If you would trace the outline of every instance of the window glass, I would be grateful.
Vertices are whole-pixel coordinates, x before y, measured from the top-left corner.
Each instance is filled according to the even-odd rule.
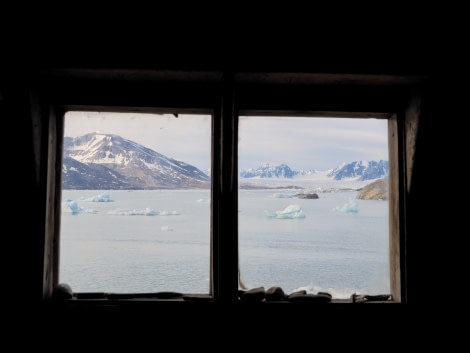
[[[278,286],[287,294],[303,289],[308,293],[329,292],[334,299],[347,299],[354,293],[374,295],[390,293],[389,243],[388,144],[387,119],[377,119],[306,117],[278,117],[240,116],[239,121],[238,162],[239,174],[238,205],[240,288],[245,289],[260,287],[268,288]]]
[[[69,284],[74,292],[139,293],[165,291],[210,294],[211,144],[211,116],[203,115],[117,113],[82,111],[70,111],[65,114],[61,207],[59,282]]]

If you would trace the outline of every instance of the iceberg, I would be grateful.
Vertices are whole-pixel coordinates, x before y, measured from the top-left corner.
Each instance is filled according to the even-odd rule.
[[[83,197],[80,198],[80,201],[93,202],[113,202],[108,193],[103,193],[93,196],[87,198]]]
[[[268,212],[266,212],[269,218],[288,219],[305,218],[305,214],[303,212],[302,208],[298,205],[288,205],[284,210],[280,211],[275,211],[274,213]]]
[[[293,196],[293,195],[285,193],[276,193],[272,194],[272,197],[275,198],[292,198]]]
[[[338,206],[335,207],[331,210],[335,211],[347,213],[358,213],[358,204],[353,199],[349,198],[349,202],[340,207]]]
[[[66,200],[61,204],[62,208],[62,212],[76,214],[80,213],[82,210],[82,209],[78,204],[78,203],[72,200]]]
[[[64,213],[70,213],[74,215],[81,213],[97,213],[97,211],[92,209],[82,208],[84,207],[79,206],[77,202],[72,200],[67,200],[61,203],[61,211]]]

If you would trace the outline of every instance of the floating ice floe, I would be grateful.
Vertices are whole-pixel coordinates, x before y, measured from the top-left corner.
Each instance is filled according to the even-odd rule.
[[[164,216],[171,215],[179,215],[180,213],[176,211],[160,211],[159,214],[160,215]]]
[[[331,210],[335,211],[347,213],[358,213],[358,205],[356,201],[350,198],[349,197],[349,202],[340,207],[338,206],[335,207]]]
[[[138,215],[151,216],[155,216],[160,214],[161,213],[150,208],[144,208],[146,209],[139,210],[117,209],[110,211],[107,212],[107,214],[114,215],[127,215],[131,216]]]
[[[161,229],[163,231],[173,231],[173,228],[168,226],[162,226]]]
[[[179,215],[180,213],[176,211],[157,211],[147,207],[147,208],[139,210],[120,209],[116,209],[111,211],[108,211],[107,214],[112,215],[124,215],[131,216],[138,215],[151,216],[155,216],[159,215],[162,216]]]
[[[286,219],[305,218],[305,214],[303,212],[302,208],[298,205],[288,205],[284,210],[280,211],[275,211],[274,213],[270,212],[266,212],[267,216],[270,218]]]
[[[115,201],[111,199],[108,193],[102,193],[100,194],[86,198],[84,197],[82,197],[78,200],[82,201],[87,202],[111,202]]]

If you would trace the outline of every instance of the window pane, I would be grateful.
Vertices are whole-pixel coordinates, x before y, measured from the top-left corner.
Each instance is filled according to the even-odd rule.
[[[388,143],[387,120],[381,119],[241,116],[239,120],[238,164],[239,168],[239,252],[241,289],[280,286],[286,294],[303,289],[309,293],[328,292],[336,299],[349,298],[353,293],[374,295],[390,293],[388,193]],[[383,183],[378,194],[369,193],[365,196],[359,190],[375,181]]]
[[[62,175],[62,200],[60,238],[60,260],[59,281],[70,285],[74,292],[138,293],[165,291],[210,294],[210,241],[211,190],[210,186],[211,150],[211,116],[199,115],[147,114],[70,111],[65,114],[63,171]]]

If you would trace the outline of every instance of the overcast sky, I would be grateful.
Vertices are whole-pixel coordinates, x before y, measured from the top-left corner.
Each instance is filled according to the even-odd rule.
[[[387,133],[387,121],[382,119],[368,119],[285,117],[240,117],[239,132],[239,169],[255,168],[265,163],[277,164],[284,163],[294,170],[303,169],[315,169],[321,171],[332,169],[344,162],[348,163],[358,160],[388,160]],[[210,168],[211,117],[207,115],[168,115],[125,113],[69,112],[66,115],[64,136],[75,137],[91,132],[115,134],[138,143],[168,157],[183,161],[203,170]]]

